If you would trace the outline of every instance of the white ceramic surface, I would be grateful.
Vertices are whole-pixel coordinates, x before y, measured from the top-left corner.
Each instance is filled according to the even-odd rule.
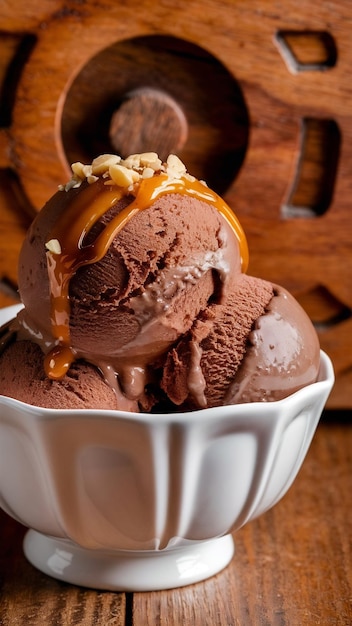
[[[31,406],[0,395],[0,506],[13,517],[30,528],[24,546],[26,556],[37,568],[61,580],[97,588],[123,590],[146,590],[176,587],[204,579],[221,570],[231,560],[234,547],[230,533],[272,507],[286,492],[294,480],[303,462],[334,381],[332,363],[322,351],[319,381],[278,402],[245,404],[178,414],[147,415],[112,411],[51,410]],[[0,312],[0,324],[10,318],[18,308],[11,307]]]

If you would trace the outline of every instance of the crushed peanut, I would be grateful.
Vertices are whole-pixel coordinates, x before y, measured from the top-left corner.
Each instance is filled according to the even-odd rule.
[[[168,156],[166,166],[166,171],[169,176],[173,178],[179,178],[185,174],[186,172],[186,168],[182,161],[175,155],[172,154]]]
[[[140,154],[132,154],[122,161],[124,166],[129,169],[136,169],[136,170],[140,168]]]
[[[92,163],[92,175],[99,175],[103,174],[108,171],[110,165],[120,163],[121,161],[121,157],[117,155],[109,154],[104,154],[95,158]]]
[[[90,185],[91,184],[97,181],[99,177],[95,175],[91,175],[87,176],[87,181]]]
[[[153,168],[149,167],[145,167],[142,172],[141,176],[143,179],[150,178],[154,175],[155,171]]]
[[[57,240],[59,239],[52,239],[45,243],[45,246],[49,252],[56,254],[61,254],[61,246],[59,241]]]
[[[117,164],[112,164],[109,168],[109,174],[111,178],[115,184],[121,187],[128,187],[139,179],[139,173],[132,169],[128,169],[125,165]]]
[[[141,180],[150,178],[157,174],[165,173],[170,179],[180,179],[182,176],[193,182],[196,179],[188,173],[184,164],[176,155],[172,154],[168,156],[166,163],[163,163],[156,152],[147,152],[139,154],[131,154],[123,160],[120,155],[112,154],[103,154],[95,158],[89,166],[78,161],[72,164],[72,178],[64,185],[59,185],[59,190],[64,191],[79,187],[85,179],[90,185],[94,183],[100,178],[104,178],[104,185],[116,185],[129,192],[134,190],[135,186],[139,184]]]
[[[80,178],[84,179],[85,178],[84,171],[84,164],[80,162],[76,162],[72,164],[71,167],[73,174]]]
[[[162,163],[159,157],[158,157],[157,153],[153,152],[148,152],[150,153],[142,153],[140,156],[140,163],[143,167],[147,168],[151,168],[152,170],[157,171],[161,169]]]

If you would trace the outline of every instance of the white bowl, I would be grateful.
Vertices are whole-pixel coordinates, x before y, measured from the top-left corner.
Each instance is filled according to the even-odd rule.
[[[333,367],[327,355],[322,351],[319,381],[280,401],[229,406],[179,414],[150,415],[113,411],[52,410],[28,405],[0,395],[0,505],[8,514],[30,528],[25,537],[24,550],[29,561],[43,572],[64,581],[95,588],[128,591],[154,590],[180,586],[203,580],[224,568],[233,557],[234,547],[231,533],[273,506],[289,489],[303,462],[334,381]],[[13,316],[14,307],[0,312],[0,324]]]

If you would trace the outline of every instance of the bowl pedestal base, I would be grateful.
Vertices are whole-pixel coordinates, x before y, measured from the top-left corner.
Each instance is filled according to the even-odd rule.
[[[194,542],[178,547],[157,551],[118,551],[85,549],[68,540],[49,537],[31,529],[26,534],[24,541],[24,553],[31,564],[44,573],[62,581],[90,588],[119,591],[151,591],[179,587],[204,580],[221,571],[231,560],[234,553],[234,544],[232,536],[228,535],[202,542]]]

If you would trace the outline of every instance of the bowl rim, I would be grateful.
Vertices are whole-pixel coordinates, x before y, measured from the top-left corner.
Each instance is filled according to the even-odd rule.
[[[264,419],[265,415],[271,415],[287,407],[288,403],[292,404],[301,403],[309,399],[312,392],[328,395],[335,381],[333,366],[330,357],[321,349],[320,354],[321,361],[320,366],[320,379],[280,400],[265,402],[259,402],[232,404],[219,407],[213,407],[184,412],[166,413],[155,413],[133,412],[118,410],[90,409],[56,409],[31,405],[22,401],[6,396],[0,395],[0,422],[1,420],[1,407],[11,406],[28,414],[42,418],[63,418],[72,417],[85,419],[90,418],[117,418],[121,420],[140,422],[151,425],[155,423],[176,423],[202,421],[220,418],[219,412],[221,412],[221,418],[232,417],[240,417],[247,418],[260,411],[260,419]]]

